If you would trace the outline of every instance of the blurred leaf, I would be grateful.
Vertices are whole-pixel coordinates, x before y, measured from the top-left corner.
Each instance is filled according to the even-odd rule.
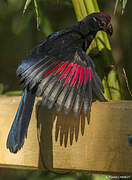
[[[14,34],[18,35],[24,31],[27,27],[29,23],[33,13],[32,11],[28,16],[24,17],[18,16],[14,17],[12,24],[12,30]]]
[[[37,0],[34,0],[34,6],[37,20],[37,28],[39,31],[40,22],[40,18],[39,13],[38,4]],[[23,15],[30,4],[32,0],[27,0],[24,7],[23,11]]]
[[[114,16],[115,14],[116,13],[119,0],[116,0],[114,11]]]
[[[127,0],[123,0],[122,5],[122,13],[123,15],[127,2]]]
[[[40,13],[41,25],[40,24],[42,32],[46,35],[44,36],[47,36],[53,33],[53,30],[50,22],[49,21],[48,17],[42,13],[44,12],[40,10]]]
[[[54,178],[54,180],[76,180],[76,178],[69,176],[61,177],[60,175],[58,178]]]
[[[22,93],[22,91],[9,91],[5,93],[5,95],[12,96],[20,96]]]
[[[4,2],[8,4],[8,0],[4,0]]]
[[[3,94],[4,88],[4,86],[1,82],[0,84],[0,94]]]
[[[129,85],[128,80],[125,69],[123,68],[124,77],[126,82],[127,87],[130,95],[132,96],[132,92]]]
[[[56,4],[61,4],[68,5],[72,5],[72,2],[68,0],[46,0],[44,1],[49,3]],[[44,0],[40,0],[42,1]]]
[[[123,14],[127,3],[127,0],[120,0],[121,5],[122,9],[121,13]],[[114,15],[116,13],[119,2],[119,0],[116,0],[114,11]]]
[[[26,0],[26,1],[23,11],[23,15],[30,4],[32,2],[30,1],[32,0]]]
[[[37,21],[37,28],[39,31],[40,27],[40,23],[42,22],[40,16],[40,11],[38,6],[38,0],[33,0],[34,3],[34,5]],[[67,0],[53,0],[55,1],[51,0],[46,0],[42,2],[46,3],[50,3],[59,4],[72,5],[72,3]],[[26,0],[26,2],[23,10],[23,14],[24,14],[26,10],[32,1],[32,0]],[[39,0],[40,3],[41,0]]]
[[[71,5],[72,3],[70,1],[66,0],[56,0],[58,4],[59,3],[67,5]]]
[[[37,19],[37,29],[39,30],[40,23],[40,19],[38,7],[37,0],[34,0],[34,5]]]
[[[112,180],[108,177],[110,176],[104,175],[100,175],[102,174],[98,175],[97,174],[95,175],[94,176],[93,180]]]

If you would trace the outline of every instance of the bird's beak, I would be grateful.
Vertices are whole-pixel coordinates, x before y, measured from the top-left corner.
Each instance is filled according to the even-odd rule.
[[[107,34],[111,36],[113,34],[113,30],[112,25],[110,22],[107,26],[107,28],[105,30]]]

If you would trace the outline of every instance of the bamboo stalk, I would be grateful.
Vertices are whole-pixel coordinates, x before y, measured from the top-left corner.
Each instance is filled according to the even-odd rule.
[[[80,3],[79,5],[78,0],[72,0],[73,5],[76,16],[78,21],[81,21],[79,20],[83,19],[80,8]]]
[[[104,96],[108,98],[107,99],[111,100],[112,98],[111,92],[109,87],[108,84],[106,76],[105,75],[102,81],[102,82],[104,86],[105,91],[104,92]]]
[[[84,0],[85,5],[88,11],[88,14],[95,12],[95,8],[92,0],[86,1],[88,0]]]
[[[108,80],[111,91],[112,100],[114,100],[123,99],[121,95],[122,94],[118,92],[122,92],[121,91],[118,80],[116,71],[114,69],[112,70],[111,70],[108,76]]]
[[[86,8],[86,7],[83,0],[81,1],[79,1],[80,8],[81,12],[83,18],[87,16],[88,14]]]
[[[99,9],[99,7],[97,1],[98,0],[93,0],[94,7],[97,12],[101,11]]]

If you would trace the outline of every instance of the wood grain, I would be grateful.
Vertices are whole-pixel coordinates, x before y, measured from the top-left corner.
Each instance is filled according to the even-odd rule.
[[[57,114],[54,109],[48,111],[47,107],[42,107],[39,103],[37,98],[29,127],[28,135],[23,148],[16,154],[10,153],[6,148],[6,139],[17,109],[21,97],[14,97],[0,96],[0,163],[0,167],[34,169],[43,169],[47,168],[51,170],[76,171],[84,171],[88,172],[125,174],[132,174],[132,147],[129,142],[128,138],[132,135],[132,101],[112,101],[105,103],[99,102],[97,101],[93,103],[91,112],[87,118],[82,115],[83,113],[77,118],[74,117],[72,112],[66,116],[61,112]]]

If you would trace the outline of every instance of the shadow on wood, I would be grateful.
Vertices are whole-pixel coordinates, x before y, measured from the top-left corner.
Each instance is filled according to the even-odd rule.
[[[50,110],[46,107],[48,106],[41,106],[41,101],[39,101],[36,106],[36,111],[37,127],[37,131],[38,139],[40,147],[40,155],[39,164],[44,168],[53,170],[53,145],[54,141],[59,144],[60,144],[60,146],[67,148],[68,144],[68,140],[71,147],[73,143],[78,141],[79,132],[79,128],[81,130],[81,134],[82,136],[84,135],[85,125],[85,120],[88,124],[90,118],[90,114],[89,113],[89,117],[85,117],[82,112],[78,117],[75,117],[73,113],[71,112],[67,115],[64,116],[64,112],[62,110],[60,113],[56,113],[55,109]]]
[[[63,112],[56,114],[54,110],[55,109],[49,110],[45,107],[38,106],[37,121],[36,120],[36,103],[34,108],[28,132],[28,136],[22,149],[16,154],[12,154],[6,148],[6,139],[20,101],[20,97],[12,97],[0,96],[0,163],[0,167],[13,168],[39,169],[43,169],[47,168],[53,170],[94,172],[101,173],[110,174],[114,173],[119,174],[132,174],[132,101],[112,101],[104,103],[98,101],[93,103],[89,119],[90,119],[90,123],[88,124],[86,119],[82,115],[76,119],[71,112],[68,116],[63,116]],[[38,131],[38,137],[36,136]],[[40,145],[38,142],[39,138]]]

